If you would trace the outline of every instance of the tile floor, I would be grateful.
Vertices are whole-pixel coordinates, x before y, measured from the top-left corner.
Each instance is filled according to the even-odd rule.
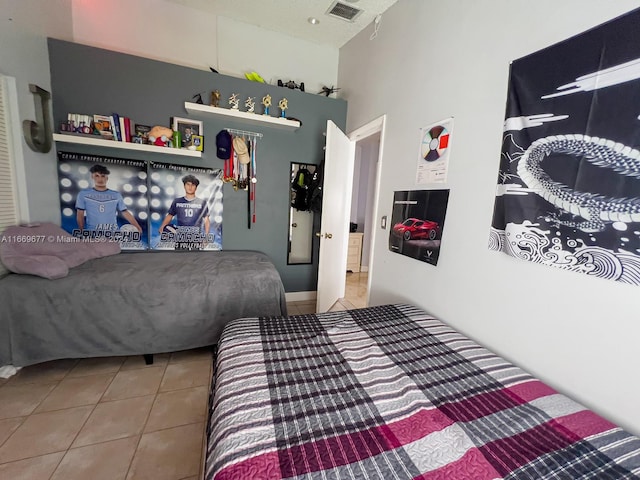
[[[212,365],[210,349],[198,349],[155,356],[153,365],[146,366],[142,356],[98,358],[53,361],[25,368],[9,379],[0,379],[0,479],[16,480],[197,480],[201,478],[202,453],[209,386]],[[365,307],[367,274],[347,273],[346,297],[338,301],[331,310]],[[315,313],[315,301],[288,303],[289,315]]]
[[[345,298],[352,306],[348,308],[363,308],[367,306],[367,294],[368,272],[363,272],[355,273],[347,272],[345,294]]]
[[[23,480],[132,480],[136,479],[171,480],[199,480],[209,385],[212,365],[210,348],[188,351],[154,356],[154,365],[147,366],[141,356],[62,360],[26,367],[10,379],[0,379],[0,479]]]
[[[329,311],[337,311],[358,308],[363,308],[367,306],[367,294],[368,272],[363,272],[357,273],[347,272],[346,277],[345,297],[338,300]],[[291,302],[287,303],[289,315],[303,314],[310,313],[314,313],[316,302],[315,301]]]

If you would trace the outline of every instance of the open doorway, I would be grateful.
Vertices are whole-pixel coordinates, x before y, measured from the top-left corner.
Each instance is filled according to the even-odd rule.
[[[368,305],[371,280],[374,274],[372,270],[372,254],[375,250],[375,235],[377,224],[377,209],[380,184],[381,157],[384,147],[384,129],[385,117],[384,115],[346,135],[329,119],[327,126],[321,231],[316,234],[320,239],[316,312],[328,311],[345,299],[351,214],[351,206],[354,195],[352,191],[355,175],[357,184],[355,197],[365,213],[361,225],[355,225],[355,233],[360,233],[361,243],[355,259],[351,259],[352,264],[362,271],[363,261],[367,272],[366,287],[361,304]],[[359,166],[355,170],[356,146],[359,152]],[[365,176],[361,171],[366,168],[369,173]]]
[[[349,246],[347,258],[347,268],[345,272],[345,293],[341,303],[346,308],[362,308],[368,306],[372,272],[371,270],[377,221],[377,206],[380,181],[381,159],[383,149],[385,116],[383,115],[348,134],[349,140],[355,143],[355,152],[350,210],[350,221]]]
[[[350,307],[361,308],[368,306],[369,286],[369,267],[371,263],[372,242],[374,218],[375,194],[378,162],[380,151],[381,131],[377,131],[356,141],[351,205],[349,243],[346,278],[345,279],[345,299]]]

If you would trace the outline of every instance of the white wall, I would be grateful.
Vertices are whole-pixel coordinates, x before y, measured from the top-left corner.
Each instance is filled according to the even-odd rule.
[[[83,0],[72,0],[73,10],[73,41],[79,43],[205,70],[211,66],[217,69],[217,17],[174,3],[161,0],[113,0],[105,1]]]
[[[52,0],[45,2],[38,0],[0,0],[0,73],[15,78],[18,98],[19,124],[15,127],[20,128],[23,120],[35,120],[35,111],[34,96],[29,90],[29,84],[35,84],[51,93],[51,87],[46,36],[50,36],[68,40],[72,38],[71,0]],[[49,200],[57,197],[57,184],[50,179],[57,178],[57,160],[54,147],[46,154],[31,151],[20,132],[21,143],[16,146],[18,170],[26,171],[25,185],[19,185],[19,196],[23,196],[26,190],[27,195],[32,204],[45,206],[35,211],[26,204],[27,213],[22,216],[21,221],[45,221],[60,222],[60,207]]]
[[[371,271],[371,304],[406,301],[417,304],[600,413],[636,433],[640,433],[640,394],[638,344],[640,336],[640,288],[516,260],[487,248],[498,169],[510,61],[570,37],[638,6],[635,0],[604,2],[597,0],[496,0],[480,2],[473,0],[426,1],[401,0],[385,13],[377,38],[370,42],[368,32],[363,32],[340,49],[339,78],[342,97],[348,100],[348,132],[382,115],[387,114],[378,217],[392,214],[393,191],[422,188],[415,185],[416,154],[419,128],[451,116],[455,117],[455,133],[452,143],[448,186],[451,190],[441,252],[437,267],[388,251],[388,230],[377,229]]]
[[[284,82],[292,80],[298,84],[304,83],[305,91],[315,94],[321,91],[322,86],[333,86],[337,84],[339,50],[333,47],[323,46],[297,39],[278,33],[223,17],[218,17],[219,55],[220,72],[240,77],[246,72],[257,71],[267,83],[276,85],[279,78]]]
[[[257,71],[267,83],[276,84],[278,79],[285,81],[293,80],[297,83],[304,82],[306,91],[317,94],[323,85],[331,86],[337,84],[338,49],[295,39],[269,30],[161,0],[111,0],[107,1],[83,0],[73,0],[73,29],[75,42],[205,70],[212,66],[221,73],[242,78],[246,72]],[[212,76],[212,88],[216,81]]]

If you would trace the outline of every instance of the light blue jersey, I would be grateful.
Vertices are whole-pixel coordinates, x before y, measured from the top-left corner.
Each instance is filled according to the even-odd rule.
[[[76,209],[85,211],[85,230],[118,230],[117,217],[117,213],[127,210],[122,196],[119,192],[108,189],[104,191],[99,191],[93,188],[89,188],[79,192],[76,201]]]

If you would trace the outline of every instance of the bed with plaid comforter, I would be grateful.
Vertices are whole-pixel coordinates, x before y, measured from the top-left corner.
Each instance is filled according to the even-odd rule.
[[[619,480],[640,478],[640,440],[554,390],[419,309],[408,305],[388,305],[340,312],[286,317],[239,319],[226,325],[219,346],[207,434],[205,480],[280,479],[406,479],[477,480],[506,479]]]

